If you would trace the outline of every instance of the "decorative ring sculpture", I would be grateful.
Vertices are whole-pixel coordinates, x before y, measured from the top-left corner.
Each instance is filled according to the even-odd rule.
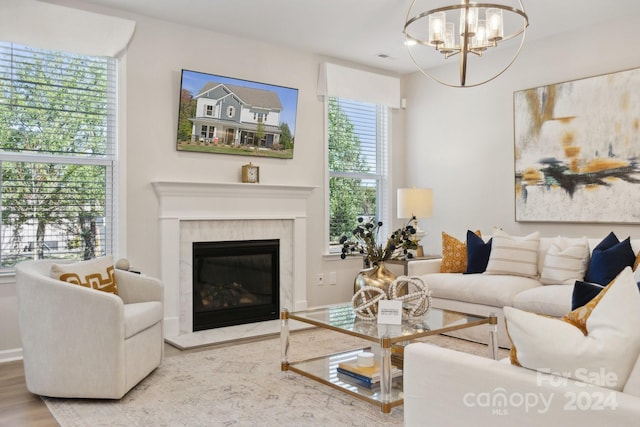
[[[352,300],[352,304],[357,318],[365,320],[375,320],[377,315],[378,303],[381,300],[386,300],[387,296],[384,290],[376,287],[368,286],[364,286],[353,295]]]
[[[403,317],[404,319],[420,316],[427,312],[431,305],[431,293],[428,289],[427,285],[418,277],[414,276],[398,276],[391,284],[389,288],[389,298],[393,300],[398,300],[403,302]],[[406,287],[406,295],[400,296],[401,290]]]

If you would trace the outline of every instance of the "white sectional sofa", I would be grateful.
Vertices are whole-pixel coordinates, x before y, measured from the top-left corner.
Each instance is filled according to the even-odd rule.
[[[409,276],[420,276],[432,293],[432,306],[479,315],[498,314],[498,343],[500,347],[510,348],[510,343],[506,332],[503,311],[503,306],[510,306],[524,310],[556,317],[561,317],[571,311],[573,284],[551,285],[543,285],[539,278],[535,278],[511,275],[501,275],[482,273],[473,274],[453,273],[440,273],[441,259],[410,261],[407,272]],[[480,342],[487,342],[488,334],[484,328],[471,328],[451,333],[455,336]],[[542,272],[546,254],[556,237],[540,237],[537,260],[539,273]],[[631,239],[631,245],[635,254],[640,250],[640,239]],[[588,239],[590,253],[602,239]]]
[[[476,314],[498,313],[499,317],[499,344],[504,347],[511,347],[505,328],[505,312],[514,346],[511,352],[512,365],[508,359],[497,361],[424,343],[414,343],[407,346],[404,353],[404,418],[406,426],[458,426],[465,425],[518,426],[636,426],[640,417],[640,333],[637,326],[640,322],[640,296],[637,284],[640,275],[629,267],[624,268],[597,297],[565,317],[571,311],[574,286],[570,284],[546,285],[536,278],[513,275],[440,273],[440,260],[423,260],[410,263],[409,275],[420,275],[433,292],[433,305]],[[541,271],[554,238],[540,238],[538,249],[538,270]],[[483,328],[469,328],[477,333],[462,337],[479,341],[486,340],[487,334]],[[631,240],[631,248],[636,256],[640,247],[640,240]],[[590,254],[600,239],[588,239]],[[617,254],[606,261],[617,265]]]
[[[427,426],[451,427],[466,426],[518,427],[617,426],[637,426],[640,418],[640,361],[636,362],[636,368],[622,391],[613,390],[514,366],[505,361],[497,361],[423,343],[414,343],[405,348],[404,363],[405,372],[404,383],[404,419],[406,427]]]

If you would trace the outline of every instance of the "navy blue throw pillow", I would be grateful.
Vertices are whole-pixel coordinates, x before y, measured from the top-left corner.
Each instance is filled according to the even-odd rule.
[[[593,249],[587,273],[585,277],[585,282],[597,283],[605,286],[610,282],[627,266],[633,266],[635,259],[635,255],[630,243],[630,237],[620,242],[613,232],[612,232]]]
[[[492,239],[485,243],[483,239],[468,229],[467,234],[467,268],[465,274],[481,273],[485,271],[488,263],[491,250]]]
[[[572,300],[571,309],[572,311],[587,304],[594,298],[603,290],[605,286],[598,284],[581,281],[576,281],[574,285],[572,296]]]
[[[572,304],[571,309],[572,311],[587,304],[601,292],[606,286],[594,283],[585,282],[581,281],[576,281],[574,285],[572,296]],[[640,282],[637,283],[639,293],[640,291]]]

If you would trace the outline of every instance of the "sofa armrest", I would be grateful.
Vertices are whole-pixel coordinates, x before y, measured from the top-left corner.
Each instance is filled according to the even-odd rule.
[[[408,269],[407,267],[408,276],[421,276],[427,274],[435,273],[439,273],[442,260],[440,257],[435,259],[417,260],[410,260],[408,263]]]
[[[116,269],[115,275],[118,286],[118,294],[126,304],[151,301],[163,301],[163,284],[159,279],[149,276]]]
[[[462,425],[521,426],[565,426],[570,425],[591,426],[614,425],[634,425],[640,415],[640,398],[628,394],[522,368],[505,363],[424,343],[414,343],[406,347],[404,355],[404,417],[406,426],[421,425],[458,426]]]

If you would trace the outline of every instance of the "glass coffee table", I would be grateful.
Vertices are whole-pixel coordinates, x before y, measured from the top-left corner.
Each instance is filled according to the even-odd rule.
[[[391,379],[392,363],[401,365],[404,346],[415,340],[432,335],[483,325],[487,325],[489,337],[489,356],[496,359],[498,354],[497,345],[497,317],[493,314],[486,317],[436,308],[431,308],[425,315],[408,320],[403,320],[401,325],[390,325],[378,324],[374,321],[361,320],[356,318],[352,305],[348,303],[323,307],[296,312],[290,312],[285,308],[281,313],[281,370],[294,372],[347,393],[355,397],[379,406],[383,413],[389,413],[392,408],[403,404],[402,387],[402,377]],[[289,319],[295,320],[340,333],[357,337],[372,343],[371,347],[335,353],[298,361],[289,361]],[[337,373],[337,367],[341,362],[356,361],[358,353],[363,351],[373,351],[381,364],[381,376],[379,388],[371,389],[359,386],[349,381],[344,381]]]

